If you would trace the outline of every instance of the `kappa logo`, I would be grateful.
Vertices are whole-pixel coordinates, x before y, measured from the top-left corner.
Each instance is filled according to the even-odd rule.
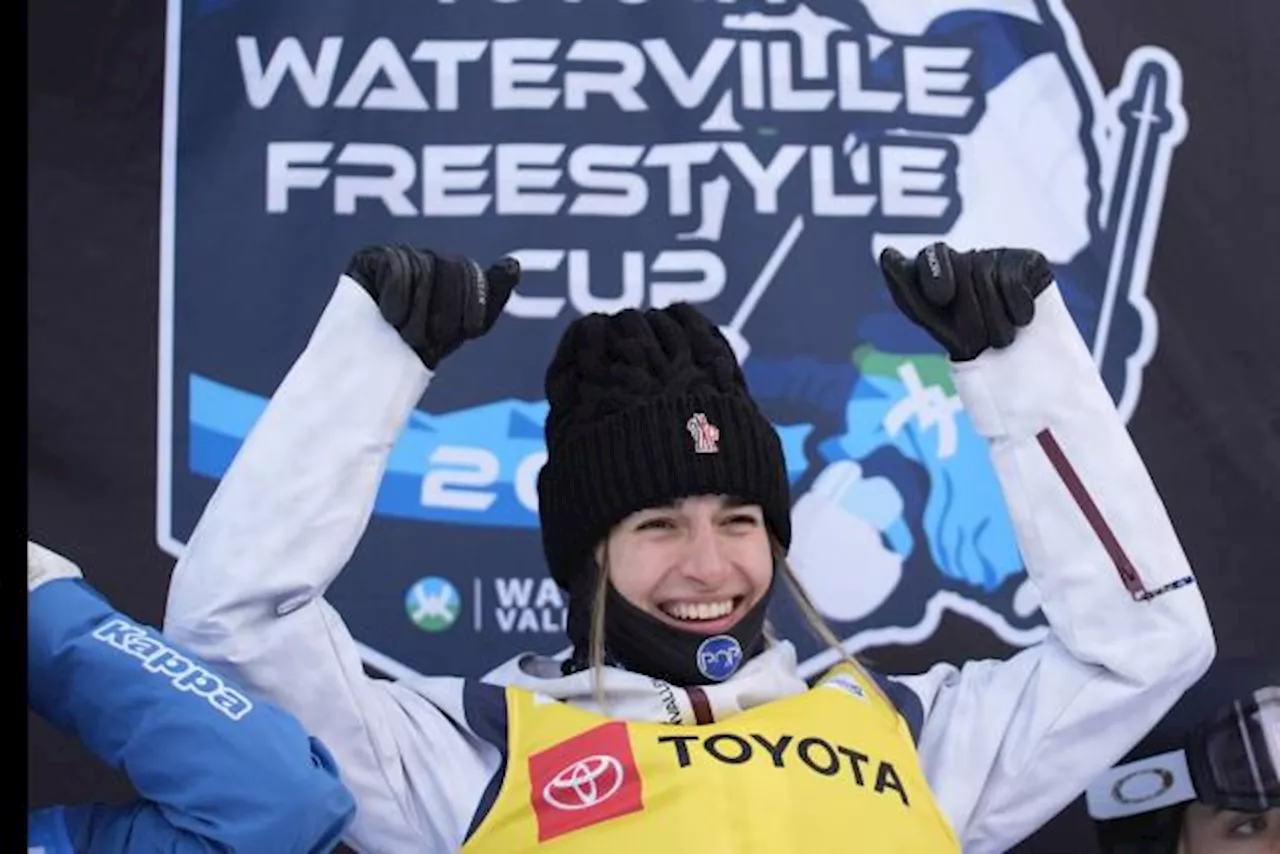
[[[642,786],[625,723],[612,721],[529,756],[531,799],[538,825],[538,838],[540,842],[643,809]]]
[[[240,721],[253,710],[254,704],[244,694],[227,684],[220,676],[160,640],[154,633],[118,617],[99,626],[91,633],[94,639],[138,659],[145,670],[167,679],[176,690],[202,698],[218,712],[235,721]]]
[[[713,454],[718,453],[718,445],[720,434],[719,429],[709,421],[704,413],[699,412],[690,417],[686,424],[686,428],[693,440],[695,452],[699,454]]]

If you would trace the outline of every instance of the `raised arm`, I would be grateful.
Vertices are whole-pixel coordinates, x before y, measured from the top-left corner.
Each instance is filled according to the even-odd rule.
[[[359,252],[337,286],[305,349],[278,388],[207,505],[173,574],[164,631],[292,711],[334,754],[359,807],[348,840],[360,850],[455,851],[500,760],[497,750],[476,736],[468,725],[462,679],[430,679],[409,686],[366,677],[356,644],[337,612],[322,597],[350,558],[367,524],[391,450],[443,353],[489,328],[509,293],[515,278],[481,274],[473,265],[435,260],[424,265],[423,254],[388,246]],[[473,324],[477,301],[481,312],[480,326]]]
[[[885,259],[890,288],[906,313],[930,331],[951,351],[956,388],[976,429],[990,441],[992,457],[1031,580],[1039,590],[1051,636],[1005,661],[975,661],[958,668],[940,664],[923,676],[900,679],[921,697],[926,711],[919,746],[923,766],[967,853],[1003,852],[1039,828],[1082,792],[1088,782],[1133,746],[1211,663],[1216,649],[1205,606],[1167,513],[1040,255],[1007,250],[961,255],[930,248],[913,269],[902,259]]]

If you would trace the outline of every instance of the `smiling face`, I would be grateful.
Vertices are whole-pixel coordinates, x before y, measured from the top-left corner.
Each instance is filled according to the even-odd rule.
[[[723,496],[689,497],[666,507],[652,508],[633,513],[615,526],[595,556],[600,564],[608,567],[610,580],[617,591],[635,606],[671,626],[712,636],[727,631],[767,594],[773,573],[772,549],[760,506],[748,504]]]
[[[1178,854],[1280,854],[1280,807],[1258,813],[1249,813],[1221,810],[1199,802],[1193,802],[1188,805],[1184,815]]]

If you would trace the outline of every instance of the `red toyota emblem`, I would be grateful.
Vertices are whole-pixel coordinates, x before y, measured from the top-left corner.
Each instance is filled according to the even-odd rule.
[[[609,722],[530,756],[531,798],[538,824],[538,841],[544,841],[569,832],[643,809],[641,780],[635,764],[625,723]]]

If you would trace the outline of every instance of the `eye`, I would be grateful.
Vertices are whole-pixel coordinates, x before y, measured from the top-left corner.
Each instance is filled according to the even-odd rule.
[[[651,517],[638,523],[635,528],[636,531],[656,531],[673,530],[676,524],[669,518],[665,517]]]
[[[755,527],[762,523],[757,514],[745,511],[731,514],[723,519],[723,524],[733,527]]]
[[[1233,837],[1251,837],[1266,831],[1267,827],[1267,823],[1265,815],[1253,815],[1231,825],[1227,833]]]

